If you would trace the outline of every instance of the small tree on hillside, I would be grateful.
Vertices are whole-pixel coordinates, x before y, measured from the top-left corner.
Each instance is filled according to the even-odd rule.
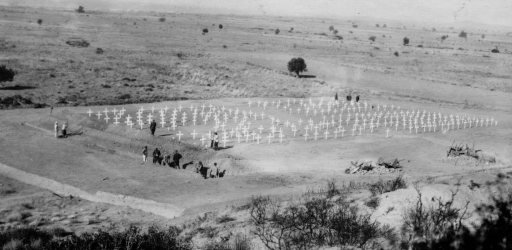
[[[42,19],[38,19],[37,22],[40,26],[41,25],[43,21]]]
[[[403,41],[403,45],[406,46],[409,44],[409,38],[405,37],[404,37]]]
[[[467,33],[465,31],[461,31],[461,34],[460,32],[459,37],[464,38],[468,39],[467,38]]]
[[[300,58],[292,58],[288,63],[288,68],[289,72],[293,72],[296,73],[297,77],[300,77],[299,73],[306,71],[308,70],[306,68],[307,66],[303,58],[298,57]]]
[[[76,12],[81,13],[85,13],[85,10],[83,6],[79,6],[77,10],[76,11]]]
[[[329,27],[329,31],[331,31],[331,33],[334,29],[333,25],[330,25]]]
[[[8,82],[6,81],[12,82],[14,78],[14,76],[18,73],[13,70],[8,68],[4,65],[1,65],[0,68],[0,82]]]
[[[275,32],[276,35],[280,33],[280,30],[278,29],[276,29]]]

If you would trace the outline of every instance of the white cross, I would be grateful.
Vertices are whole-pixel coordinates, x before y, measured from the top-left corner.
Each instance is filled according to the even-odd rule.
[[[90,115],[88,116],[91,117],[91,115],[93,112],[90,108],[88,112],[86,112]]]
[[[104,118],[107,123],[108,123],[108,120],[111,119],[107,116],[104,117],[106,118]]]
[[[202,146],[204,146],[204,143],[206,139],[204,135],[203,134],[200,140],[202,142]],[[203,103],[203,105],[204,105],[204,104]]]
[[[282,141],[284,136],[285,135],[281,132],[279,136],[280,138],[280,143],[282,143]]]
[[[389,136],[390,129],[388,127],[386,131],[387,134],[386,138],[390,137]]]
[[[195,137],[197,134],[194,129],[192,134],[191,132],[191,134],[193,137],[194,140],[195,138]]]
[[[102,114],[101,114],[99,110],[98,113],[96,115],[98,116],[98,120],[99,120]]]
[[[178,139],[181,140],[181,136],[183,135],[181,132],[180,130],[178,134],[175,135],[178,135]]]
[[[271,138],[273,137],[270,132],[268,136],[267,135],[268,141],[269,145],[271,141]]]
[[[257,134],[257,136],[255,137],[257,141],[257,144],[260,144],[260,139],[263,138],[259,135],[261,134]]]
[[[329,130],[328,132],[327,128],[325,132],[324,131],[325,139],[328,139]]]

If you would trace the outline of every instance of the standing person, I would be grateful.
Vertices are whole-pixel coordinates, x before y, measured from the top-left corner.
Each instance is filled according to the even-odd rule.
[[[148,149],[146,145],[143,149],[142,153],[143,155],[143,162],[146,162],[147,161]]]
[[[54,128],[55,134],[55,138],[58,138],[58,133],[59,127],[58,122],[55,122]]]
[[[62,130],[62,137],[66,138],[67,136],[67,123],[66,121],[63,125]]]
[[[157,163],[157,162],[161,165],[162,160],[161,159],[161,153],[159,149],[158,148],[154,148],[156,149],[153,152],[153,164]]]
[[[156,128],[157,124],[156,124],[155,120],[153,120],[150,125],[150,128],[152,136],[154,136],[154,135]]]
[[[338,101],[338,93],[335,93],[335,98],[334,96],[335,101]]]
[[[211,144],[210,148],[214,148],[214,136],[213,132],[210,132],[211,140]]]
[[[352,99],[351,94],[347,95],[347,99],[346,97],[347,101],[351,101]]]
[[[356,102],[359,102],[360,96],[358,94],[356,97]]]
[[[216,131],[214,134],[214,150],[218,150],[219,148],[218,149],[219,141],[219,137]]]
[[[182,155],[177,152],[179,151],[175,150],[173,157],[173,159],[174,165],[175,165],[177,169],[181,169],[180,164],[179,166],[179,162],[182,157]]]

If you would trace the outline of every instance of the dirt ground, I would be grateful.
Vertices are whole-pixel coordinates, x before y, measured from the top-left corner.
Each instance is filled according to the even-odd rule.
[[[93,230],[132,223],[165,225],[187,223],[202,226],[212,223],[219,227],[215,217],[227,214],[235,218],[235,222],[218,230],[222,236],[229,230],[247,231],[247,214],[236,209],[255,196],[293,197],[333,180],[340,186],[353,182],[361,184],[395,177],[397,173],[354,175],[344,173],[354,160],[369,160],[376,162],[379,157],[403,159],[401,173],[410,184],[418,180],[426,197],[447,196],[450,190],[461,187],[458,199],[484,203],[488,194],[484,187],[476,191],[467,189],[470,180],[484,184],[498,173],[510,173],[512,169],[512,100],[510,47],[512,39],[505,31],[475,27],[467,40],[457,37],[458,30],[439,26],[436,32],[422,30],[420,26],[403,29],[388,22],[388,28],[376,28],[373,22],[360,22],[356,30],[350,22],[315,19],[290,20],[276,17],[270,20],[254,17],[167,14],[165,22],[157,21],[157,14],[93,12],[81,16],[73,12],[1,7],[0,12],[2,55],[0,62],[20,71],[14,82],[0,84],[0,97],[19,95],[55,108],[15,109],[31,105],[4,105],[10,109],[0,111],[0,163],[16,169],[74,187],[97,198],[97,203],[78,198],[60,197],[48,191],[0,175],[1,189],[0,219],[2,228],[40,222],[40,226],[60,226],[70,231]],[[257,107],[257,102],[295,100],[294,111],[300,101],[329,102],[337,91],[344,100],[346,93],[361,94],[361,103],[414,110],[481,118],[492,118],[500,122],[495,126],[420,133],[392,129],[388,138],[384,126],[352,136],[348,130],[343,137],[333,135],[305,141],[303,125],[295,136],[284,123],[312,119],[317,123],[322,117],[287,112],[282,109]],[[95,114],[104,110],[123,109],[134,118],[139,107],[144,107],[146,117],[152,107],[173,110],[181,107],[191,117],[190,105],[200,108],[202,104],[266,114],[266,119],[251,120],[253,130],[265,125],[260,144],[232,138],[221,151],[202,148],[200,138],[212,130],[213,123],[180,125],[175,129],[158,126],[155,137],[150,135],[147,122],[140,128],[98,120]],[[414,201],[415,191],[411,184],[408,189],[382,195],[381,204],[373,215],[380,221],[399,228],[401,211]],[[495,164],[456,164],[446,158],[446,153],[453,141],[471,145],[496,158]],[[150,154],[155,147],[183,150],[185,169],[177,169],[142,161],[141,150],[147,144]],[[116,194],[172,205],[172,212],[155,215],[143,209],[121,206],[97,192]],[[188,162],[202,160],[209,166],[216,161],[228,172],[223,178],[203,179]],[[309,68],[305,78],[295,78],[286,72],[286,61],[295,56],[304,57]],[[286,137],[280,142],[278,137],[267,141],[270,123],[269,116],[277,117]],[[69,122],[70,137],[60,139],[54,138],[53,123]],[[75,35],[90,41],[91,46],[86,48],[71,47],[64,42]],[[366,191],[354,192],[354,203],[361,203],[370,196]],[[327,30],[331,22],[340,31],[341,41]],[[411,46],[401,46],[403,36],[411,37]],[[438,40],[442,34],[451,34],[445,42]],[[496,46],[500,48],[501,54],[489,53]],[[368,35],[377,35],[376,42],[368,41]],[[97,47],[105,49],[105,54],[95,54]],[[211,31],[204,35],[199,32],[205,27]],[[35,24],[38,17],[44,20],[42,25]],[[280,27],[281,33],[276,36],[274,29]],[[198,138],[192,139],[192,132],[198,132]],[[197,221],[197,215],[205,215],[204,219]],[[179,132],[184,134],[177,143]],[[18,85],[28,88],[9,88]]]

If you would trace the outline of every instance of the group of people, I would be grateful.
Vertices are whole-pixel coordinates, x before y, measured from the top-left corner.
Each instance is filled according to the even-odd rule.
[[[67,136],[67,129],[68,125],[67,122],[64,123],[62,127],[62,133],[63,134],[59,135],[59,125],[57,121],[56,120],[54,127],[55,134],[55,138],[66,138]]]
[[[352,96],[350,93],[346,96],[346,100],[350,102],[351,100],[352,102]],[[355,100],[357,102],[359,102],[360,98],[360,96],[358,95],[356,95]],[[338,99],[338,93],[335,93],[335,97],[334,98],[336,102]]]
[[[153,156],[153,164],[167,165],[170,167],[178,169],[182,169],[182,166],[180,164],[180,159],[184,158],[176,149],[172,155],[168,154],[163,157],[161,152],[158,147],[154,149],[152,156]],[[197,161],[193,163],[195,167],[195,172],[200,173],[202,177],[206,179],[211,178],[219,178],[224,176],[226,170],[220,171],[218,167],[217,168],[217,163],[214,163],[212,167],[205,167],[201,161]],[[148,151],[149,151],[147,146],[145,146],[142,151],[143,159],[143,163],[147,162],[148,156]]]
[[[158,147],[153,151],[152,157],[153,155],[153,164],[167,165],[170,167],[176,168],[177,169],[181,169],[180,160],[183,156],[177,151],[179,150],[175,150],[172,156],[169,154],[162,156],[162,154]],[[148,154],[148,148],[146,145],[143,149],[142,153],[143,157],[143,163],[147,162]]]

